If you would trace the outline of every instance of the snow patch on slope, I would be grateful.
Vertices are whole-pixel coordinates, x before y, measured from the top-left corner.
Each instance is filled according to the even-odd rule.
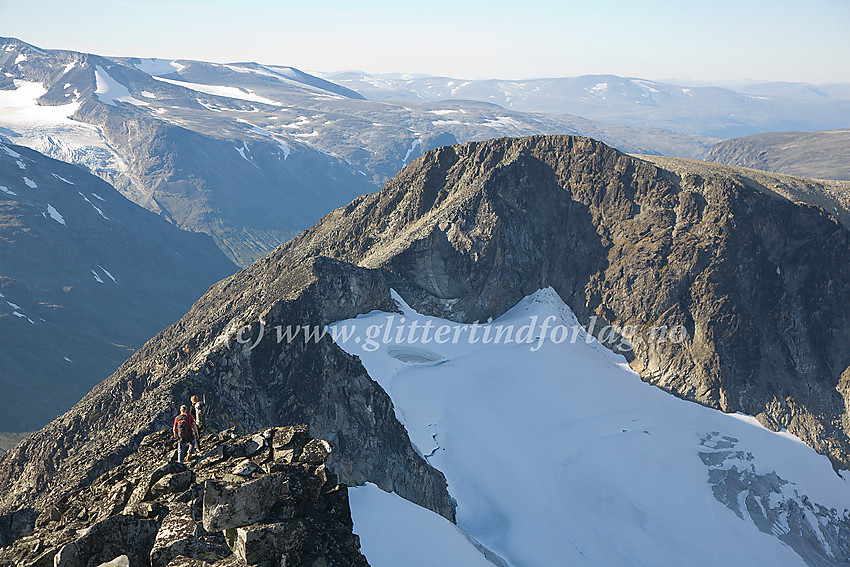
[[[417,139],[412,142],[410,147],[407,151],[404,157],[403,161],[403,165],[406,165],[412,153],[416,147],[421,145],[421,140]]]
[[[361,551],[372,567],[431,567],[436,566],[493,567],[476,548],[462,531],[443,517],[408,501],[393,493],[386,493],[372,483],[364,486],[349,489],[349,498],[355,533],[359,535],[361,543]]]
[[[105,70],[101,66],[96,66],[95,70],[96,84],[97,84],[95,93],[98,99],[103,102],[112,106],[117,106],[115,102],[126,102],[138,106],[146,106],[149,104],[137,99],[132,96],[127,87],[117,81]]]
[[[156,80],[210,95],[243,100],[277,106],[281,106],[281,103],[255,94],[252,90],[227,86],[202,84],[163,78],[154,76]]]
[[[37,100],[47,92],[42,83],[14,80],[15,90],[0,90],[0,124],[16,133],[16,143],[28,147],[59,160],[82,165],[95,173],[124,171],[127,167],[123,160],[106,142],[96,127],[70,119],[80,107],[79,101],[57,106],[40,106]],[[13,157],[22,157],[18,153],[0,144],[4,152]]]
[[[66,223],[63,216],[51,205],[49,203],[47,206],[47,214],[54,220],[58,223],[66,227]]]

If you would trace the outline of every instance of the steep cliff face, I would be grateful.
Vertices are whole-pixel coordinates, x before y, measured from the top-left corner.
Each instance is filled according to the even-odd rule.
[[[0,512],[31,505],[41,509],[64,491],[84,485],[128,454],[146,433],[167,425],[177,404],[193,393],[207,392],[217,425],[254,428],[281,422],[304,422],[336,448],[331,466],[349,485],[370,481],[451,518],[452,508],[443,477],[416,454],[385,393],[371,380],[357,359],[344,353],[331,341],[277,340],[275,327],[330,323],[374,310],[396,310],[389,291],[393,287],[418,311],[466,322],[494,317],[539,288],[551,285],[585,324],[596,316],[595,331],[610,323],[619,334],[607,333],[605,343],[625,351],[642,378],[679,396],[726,411],[745,411],[772,428],[785,427],[842,466],[849,466],[846,413],[850,328],[850,249],[847,230],[824,210],[794,203],[748,181],[746,175],[678,174],[623,154],[593,140],[573,137],[535,137],[489,141],[435,150],[416,160],[378,194],[364,196],[326,216],[312,229],[236,275],[215,285],[183,319],[156,337],[75,408],[0,458]],[[670,340],[663,328],[677,328],[677,340]]]

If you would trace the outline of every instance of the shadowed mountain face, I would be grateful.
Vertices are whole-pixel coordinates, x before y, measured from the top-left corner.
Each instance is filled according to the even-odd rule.
[[[716,140],[657,129],[614,126],[573,116],[520,113],[486,102],[462,101],[416,104],[367,101],[354,91],[288,67],[247,63],[218,64],[198,61],[103,57],[69,51],[41,50],[17,40],[0,38],[0,135],[61,160],[80,164],[113,184],[123,195],[186,229],[208,233],[231,259],[244,266],[313,224],[328,211],[377,188],[426,150],[458,142],[537,134],[579,134],[601,139],[625,151],[701,158]]]
[[[707,168],[677,174],[585,138],[555,136],[496,140],[437,149],[416,160],[377,194],[366,195],[329,214],[308,231],[245,270],[213,286],[185,317],[158,335],[71,410],[0,457],[3,511],[26,505],[39,508],[117,463],[149,432],[168,425],[177,404],[191,393],[207,392],[214,424],[256,428],[265,424],[303,422],[335,447],[333,468],[349,485],[370,481],[451,518],[452,510],[444,479],[415,452],[384,391],[371,380],[357,358],[346,354],[327,336],[318,341],[278,340],[276,327],[330,323],[374,310],[394,310],[391,287],[420,312],[468,322],[497,316],[535,290],[551,285],[584,323],[596,316],[596,331],[608,323],[620,334],[606,336],[608,344],[626,346],[632,367],[648,381],[675,394],[718,409],[751,413],[772,429],[786,428],[842,466],[850,465],[845,410],[850,331],[850,232],[821,208],[791,202],[741,171],[721,175]],[[684,329],[684,341],[661,340],[648,334],[651,326]],[[119,424],[103,419],[117,407],[127,417]]]
[[[53,160],[29,149],[0,143],[0,338],[4,347],[0,351],[0,431],[29,431],[37,429],[76,403],[98,382],[113,372],[137,347],[182,314],[212,283],[237,269],[218,249],[208,236],[181,231],[158,216],[130,202],[107,183],[75,166]]]
[[[839,130],[804,132],[773,132],[726,140],[715,145],[706,159],[726,164],[806,177],[822,179],[850,180],[850,129]]]

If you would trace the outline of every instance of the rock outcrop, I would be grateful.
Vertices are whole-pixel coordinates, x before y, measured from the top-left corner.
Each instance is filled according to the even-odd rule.
[[[0,550],[0,566],[33,566],[82,567],[123,564],[157,567],[184,565],[271,566],[366,566],[352,522],[346,489],[326,467],[325,461],[331,450],[327,441],[311,439],[307,426],[266,428],[256,433],[239,437],[232,430],[205,437],[197,458],[184,465],[173,460],[175,450],[170,430],[157,431],[143,440],[137,453],[78,493],[70,493],[42,512],[26,536]]]

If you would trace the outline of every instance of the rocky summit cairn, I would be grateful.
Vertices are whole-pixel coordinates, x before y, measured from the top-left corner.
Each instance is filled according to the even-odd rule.
[[[56,503],[40,513],[29,535],[0,550],[0,564],[4,567],[94,567],[117,566],[185,567],[220,566],[368,566],[359,549],[359,539],[353,532],[347,490],[326,467],[325,462],[332,450],[328,441],[310,438],[308,426],[267,427],[253,434],[238,436],[231,429],[203,438],[198,456],[184,465],[175,461],[174,441],[169,430],[162,430],[145,437],[138,451],[83,490],[65,493]]]

